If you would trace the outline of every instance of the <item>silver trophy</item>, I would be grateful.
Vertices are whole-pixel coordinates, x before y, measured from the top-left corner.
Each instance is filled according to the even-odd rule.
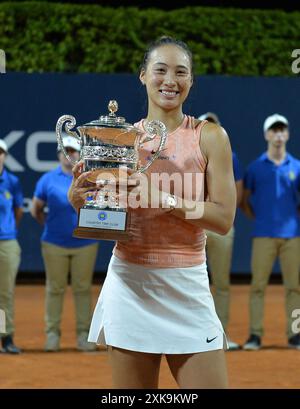
[[[146,128],[146,133],[130,124],[125,122],[125,118],[116,116],[119,104],[114,99],[108,103],[109,114],[83,125],[75,127],[76,121],[72,115],[64,115],[59,118],[56,125],[57,142],[61,150],[69,161],[75,166],[76,162],[68,154],[63,146],[62,133],[64,127],[66,133],[79,141],[81,148],[79,160],[83,160],[84,166],[83,171],[93,171],[87,180],[91,185],[100,187],[96,199],[87,198],[83,206],[79,211],[77,228],[73,232],[74,236],[82,238],[92,238],[108,240],[127,240],[129,236],[130,225],[129,214],[126,208],[121,206],[116,195],[112,194],[105,186],[123,179],[127,181],[127,168],[140,173],[145,172],[159,155],[164,148],[167,136],[166,126],[158,120],[150,121]],[[139,159],[139,150],[142,144],[153,140],[158,137],[160,138],[158,148],[147,163],[141,165]]]

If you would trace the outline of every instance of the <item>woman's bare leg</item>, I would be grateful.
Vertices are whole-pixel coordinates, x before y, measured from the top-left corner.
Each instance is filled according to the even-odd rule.
[[[227,370],[224,350],[217,350],[213,351],[204,352],[193,354],[167,355],[166,358],[172,374],[180,388],[190,388],[201,389],[199,388],[207,389],[212,388],[219,389],[228,388]]]
[[[112,370],[113,388],[124,389],[158,389],[159,372],[161,359],[161,354],[156,354],[136,352],[109,346],[108,349]]]

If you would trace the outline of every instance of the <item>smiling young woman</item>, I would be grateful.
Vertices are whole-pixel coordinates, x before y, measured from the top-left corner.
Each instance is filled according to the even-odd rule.
[[[164,37],[151,44],[145,54],[140,71],[140,80],[145,86],[148,99],[148,114],[134,125],[144,132],[145,123],[155,119],[164,122],[168,131],[168,138],[163,154],[146,172],[149,182],[148,192],[140,191],[141,203],[148,203],[147,208],[129,209],[131,216],[130,238],[127,242],[117,241],[108,270],[107,276],[95,309],[89,336],[91,342],[107,345],[111,361],[114,388],[157,388],[161,356],[165,354],[171,371],[179,386],[183,388],[227,388],[227,375],[224,352],[227,343],[222,326],[217,316],[209,286],[205,253],[205,228],[224,234],[232,227],[235,212],[236,194],[232,166],[232,154],[227,134],[220,126],[204,121],[199,121],[183,113],[182,106],[193,84],[192,55],[185,43],[169,37]],[[83,205],[86,196],[91,194],[91,187],[85,185],[89,172],[82,172],[82,163],[73,168],[73,182],[69,191],[69,199],[76,209]],[[199,190],[198,182],[186,182],[181,194],[162,191],[160,185],[152,182],[153,174],[179,175],[182,181],[188,175],[200,176],[203,180],[203,188]],[[140,153],[141,161],[157,148],[155,140],[143,144]],[[142,175],[132,174],[128,180],[139,188]],[[153,195],[159,198],[159,209],[150,208]],[[166,209],[166,202],[170,207]]]
[[[167,43],[152,50],[150,54],[148,52],[143,62],[140,74],[140,80],[145,85],[147,90],[149,111],[148,110],[147,120],[157,119],[162,116],[171,126],[166,123],[168,130],[171,132],[179,126],[183,119],[182,105],[188,95],[193,82],[192,67],[192,58],[189,52],[185,47],[183,48],[180,42],[178,46],[173,43]]]

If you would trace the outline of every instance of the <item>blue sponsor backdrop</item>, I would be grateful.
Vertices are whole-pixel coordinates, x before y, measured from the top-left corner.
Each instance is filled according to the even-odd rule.
[[[78,125],[97,118],[101,114],[106,114],[108,99],[117,99],[119,106],[119,114],[126,117],[127,121],[132,123],[145,115],[146,109],[145,91],[136,76],[127,74],[116,75],[76,74],[37,74],[10,73],[0,75],[0,137],[5,139],[9,146],[10,154],[7,161],[7,167],[21,178],[25,199],[25,209],[28,209],[36,181],[43,173],[56,165],[56,143],[54,131],[57,119],[64,114],[72,114],[77,120]],[[192,91],[185,105],[185,113],[197,116],[207,111],[213,111],[219,114],[222,124],[230,135],[232,146],[238,155],[243,168],[266,148],[262,127],[265,117],[275,112],[285,115],[290,121],[291,138],[287,149],[294,155],[300,157],[299,118],[300,78],[258,78],[210,76],[196,77]],[[19,237],[23,252],[21,268],[21,272],[39,272],[44,270],[40,250],[40,239],[41,229],[27,211],[20,226]],[[232,272],[250,273],[251,224],[239,211],[236,220],[236,236]],[[113,246],[113,242],[101,241],[96,268],[96,272],[106,272],[107,267]],[[278,271],[276,264],[273,271]]]

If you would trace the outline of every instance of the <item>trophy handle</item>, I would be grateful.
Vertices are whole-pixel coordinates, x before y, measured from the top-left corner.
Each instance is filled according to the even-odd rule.
[[[143,166],[137,169],[137,173],[141,173],[145,172],[158,157],[160,153],[164,148],[166,142],[167,136],[167,130],[165,124],[158,120],[152,120],[146,125],[146,129],[148,133],[140,142],[140,144],[146,142],[153,140],[158,134],[160,137],[160,142],[159,146],[157,150],[152,156],[150,160]]]
[[[78,140],[82,148],[82,139],[77,130],[75,131],[71,131],[71,129],[75,127],[76,123],[76,121],[74,117],[70,115],[62,115],[58,120],[56,126],[56,130],[57,142],[59,147],[62,151],[67,159],[74,165],[78,163],[82,158],[83,152],[81,148],[80,153],[80,157],[78,161],[75,160],[70,157],[66,151],[65,147],[63,146],[63,142],[62,131],[64,124],[65,126],[65,132],[69,135]]]

